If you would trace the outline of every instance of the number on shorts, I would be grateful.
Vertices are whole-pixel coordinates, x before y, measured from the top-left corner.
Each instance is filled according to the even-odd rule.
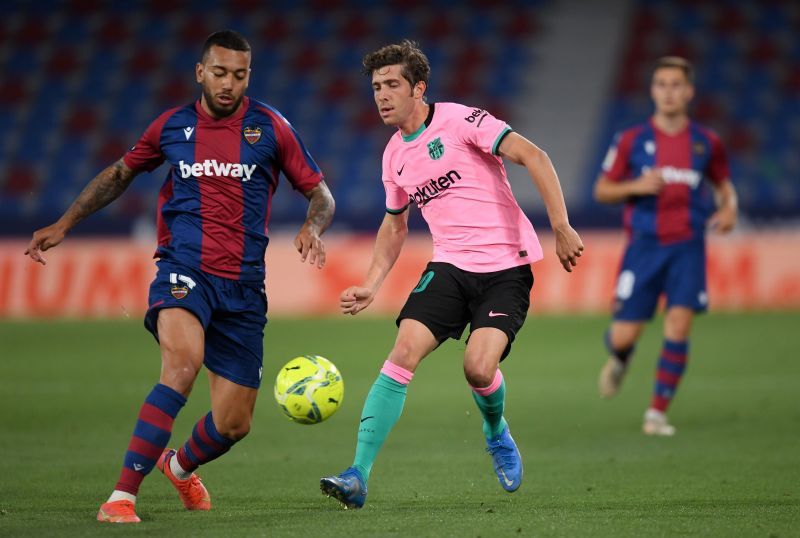
[[[629,270],[625,270],[620,273],[617,284],[616,293],[618,299],[627,300],[632,294],[635,280],[635,276],[633,272]]]

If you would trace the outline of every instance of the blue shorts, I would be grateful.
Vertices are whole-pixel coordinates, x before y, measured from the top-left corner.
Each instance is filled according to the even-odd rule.
[[[182,308],[194,314],[201,323],[205,331],[205,347],[204,364],[208,370],[236,384],[258,389],[261,381],[263,354],[263,332],[266,324],[267,300],[262,283],[244,282],[223,278],[170,261],[162,259],[157,262],[158,272],[150,287],[148,303],[149,307],[145,316],[144,325],[158,340],[157,327],[158,312],[165,308]]]
[[[634,241],[629,244],[625,253],[617,280],[615,294],[614,319],[625,321],[644,321],[652,318],[662,293],[666,295],[667,308],[674,306],[684,306],[692,309],[696,312],[704,312],[707,308],[705,241],[690,241],[665,246],[649,241]]]

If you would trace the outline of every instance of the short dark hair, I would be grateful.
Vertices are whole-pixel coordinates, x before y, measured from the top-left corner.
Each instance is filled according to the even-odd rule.
[[[249,43],[242,35],[235,31],[231,30],[222,30],[211,34],[206,40],[203,46],[201,56],[201,62],[204,61],[208,52],[212,46],[217,46],[228,49],[237,51],[250,52],[251,48]]]
[[[694,84],[694,69],[691,63],[684,58],[677,56],[664,56],[657,60],[653,70],[653,76],[657,70],[664,68],[677,68],[682,70],[690,84]]]
[[[412,88],[420,81],[427,83],[430,70],[430,65],[426,56],[419,48],[417,43],[407,39],[398,44],[389,44],[363,57],[363,71],[365,75],[371,76],[375,70],[386,66],[400,64],[402,65],[401,75],[410,83]]]

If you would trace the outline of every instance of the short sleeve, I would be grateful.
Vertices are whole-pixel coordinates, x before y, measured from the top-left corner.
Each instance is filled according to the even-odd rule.
[[[164,162],[164,156],[161,150],[161,146],[160,142],[162,130],[164,125],[175,109],[164,113],[151,123],[134,146],[123,156],[123,160],[126,166],[132,170],[137,172],[144,171],[150,172],[159,166]]]
[[[487,153],[497,155],[499,146],[502,141],[512,130],[507,123],[494,117],[487,111],[477,108],[463,107],[463,116],[456,117],[453,121],[456,135],[459,139]]]
[[[270,109],[268,113],[273,120],[273,126],[279,146],[279,166],[291,184],[295,189],[305,193],[311,190],[324,179],[320,169],[309,153],[298,134],[287,120],[282,115]]]
[[[633,139],[632,133],[628,132],[623,132],[617,134],[607,152],[602,164],[602,172],[611,180],[617,182],[628,178],[629,174],[629,160]]]
[[[386,198],[386,212],[393,214],[400,214],[409,206],[409,198],[407,194],[395,181],[392,176],[388,154],[384,153],[382,168],[382,181],[384,186]]]
[[[709,133],[710,146],[710,157],[707,169],[707,176],[714,184],[719,185],[730,178],[730,173],[727,154],[721,141],[715,133]]]

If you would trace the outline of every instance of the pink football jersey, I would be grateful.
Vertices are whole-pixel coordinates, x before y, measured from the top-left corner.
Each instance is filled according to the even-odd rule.
[[[390,140],[384,152],[382,178],[386,193],[386,208],[389,213],[401,213],[411,202],[418,206],[431,231],[434,248],[432,261],[450,263],[463,270],[483,273],[501,270],[534,262],[542,258],[542,249],[532,225],[522,211],[512,193],[501,157],[497,156],[497,148],[511,127],[483,110],[452,103],[434,103],[426,121],[416,133],[404,138],[399,130]]]

